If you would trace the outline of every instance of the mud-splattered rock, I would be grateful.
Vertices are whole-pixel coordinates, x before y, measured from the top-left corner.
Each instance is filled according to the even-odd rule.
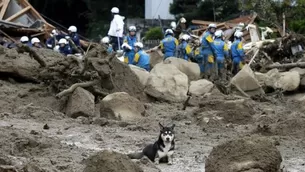
[[[255,77],[258,81],[261,86],[264,86],[265,84],[266,79],[267,81],[268,76],[267,75],[263,73],[255,72]]]
[[[145,91],[147,94],[160,100],[172,102],[183,102],[187,99],[188,85],[188,79],[187,75],[186,75],[180,71],[175,66],[171,64],[168,64],[158,63],[152,70],[148,79]]]
[[[210,92],[213,89],[214,85],[213,83],[207,80],[203,79],[202,80],[194,81],[193,80],[190,84],[189,91],[192,95],[199,96],[203,95]]]
[[[166,64],[173,64],[175,66],[182,72],[188,76],[189,81],[195,81],[199,79],[200,79],[200,69],[198,64],[197,63],[189,62],[183,59],[174,57],[169,57],[171,58],[167,58],[164,62]]]
[[[85,162],[86,166],[83,172],[143,172],[143,170],[137,165],[133,162],[125,155],[118,153],[110,151],[101,151],[103,152],[99,152],[94,155],[90,156]]]
[[[268,77],[266,81],[265,80],[266,85],[274,88],[275,89],[281,89],[285,91],[292,91],[296,90],[299,86],[301,81],[299,72],[295,71],[285,72],[281,73],[277,70],[279,69],[271,69],[267,74]]]
[[[300,67],[296,67],[292,69],[290,69],[290,72],[294,71],[298,72],[301,76],[304,76],[305,74],[305,69],[299,68]]]
[[[282,161],[282,158],[280,153],[275,146],[272,141],[265,138],[255,137],[249,137],[230,141],[214,147],[207,160],[206,159],[205,172],[240,172],[260,170],[260,171],[277,172],[280,170],[280,166]]]
[[[261,88],[261,87],[258,80],[256,78],[253,71],[251,69],[248,65],[245,65],[241,71],[231,79],[233,80],[231,81],[234,86],[238,87],[244,91],[246,92],[250,92],[250,90],[253,94],[252,95],[260,94],[264,91]],[[260,91],[257,91],[258,90]]]
[[[76,118],[80,116],[88,117],[90,116],[94,116],[95,108],[94,97],[91,93],[84,89],[80,87],[78,87],[69,98],[68,105],[67,103],[66,113],[69,117]]]
[[[144,104],[137,99],[124,92],[119,92],[108,95],[101,102],[101,107],[100,112],[102,117],[113,119],[121,120],[125,121],[126,120],[133,120],[137,118],[142,117],[145,113],[145,109]]]
[[[12,166],[0,166],[0,172],[18,172],[16,168]]]
[[[144,86],[145,86],[149,77],[149,72],[144,69],[141,68],[134,65],[129,65],[131,69],[136,75],[142,84]]]

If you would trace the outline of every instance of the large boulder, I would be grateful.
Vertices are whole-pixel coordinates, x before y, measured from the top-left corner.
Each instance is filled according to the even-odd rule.
[[[80,87],[76,88],[72,95],[69,98],[68,103],[66,109],[66,113],[69,117],[76,118],[80,116],[88,117],[90,116],[94,116],[95,108],[95,100],[94,102],[95,97],[91,93],[84,89]]]
[[[164,62],[166,64],[172,64],[177,67],[180,71],[187,75],[189,79],[189,81],[193,81],[201,79],[200,78],[200,69],[198,64],[197,63],[189,62],[183,59],[174,57],[169,57],[171,58],[167,58]]]
[[[301,76],[304,76],[305,74],[305,69],[297,67],[290,69],[290,72],[294,71],[298,72]]]
[[[146,86],[145,91],[147,94],[160,100],[172,102],[182,102],[186,101],[187,97],[188,87],[188,77],[172,64],[168,64],[158,63],[152,70],[148,79]]]
[[[144,87],[146,84],[149,76],[149,72],[144,69],[134,65],[129,65],[131,69],[136,75]]]
[[[203,79],[202,80],[194,81],[193,80],[190,84],[189,91],[191,94],[191,95],[200,96],[205,94],[211,92],[214,86],[215,85],[211,82],[207,80]]]
[[[99,152],[91,156],[86,160],[85,161],[86,168],[82,171],[84,172],[143,172],[143,170],[125,155],[118,153],[106,150],[106,151]]]
[[[207,160],[206,159],[205,170],[207,172],[268,172],[279,172],[282,159],[281,155],[276,147],[273,142],[265,138],[255,137],[248,137],[240,139],[229,141],[215,147],[214,147]]]
[[[264,93],[264,92],[259,83],[259,82],[255,76],[254,72],[253,72],[249,66],[250,65],[245,65],[242,69],[242,70],[237,73],[232,79],[231,82],[234,86],[238,87],[245,92],[251,95],[255,95]]]
[[[100,112],[102,117],[119,120],[125,120],[123,121],[133,120],[142,117],[145,113],[145,108],[142,102],[141,102],[137,99],[129,95],[128,93],[124,92],[118,92],[106,96],[101,102]]]
[[[300,74],[300,73],[296,71],[292,71],[280,73],[278,70],[279,69],[271,69],[267,74],[267,79],[265,82],[266,85],[275,89],[281,89],[285,91],[293,91],[297,89],[298,89],[299,86],[301,81]]]

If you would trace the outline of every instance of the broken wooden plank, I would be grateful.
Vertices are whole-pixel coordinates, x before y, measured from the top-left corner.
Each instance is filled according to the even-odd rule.
[[[11,37],[3,31],[0,29],[0,33],[1,33],[9,39],[15,43],[17,41]]]
[[[10,0],[3,0],[2,4],[3,2],[3,5],[0,12],[0,20],[3,20],[3,18],[5,14],[7,9],[10,2]]]
[[[30,8],[32,7],[28,6],[24,8],[18,12],[6,19],[4,20],[10,22],[21,16],[30,10],[32,9]]]

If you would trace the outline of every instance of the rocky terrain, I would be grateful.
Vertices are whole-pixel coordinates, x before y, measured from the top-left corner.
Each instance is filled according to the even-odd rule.
[[[172,59],[156,65],[153,70],[149,73],[133,66],[128,66],[120,62],[112,55],[106,56],[102,46],[90,50],[83,62],[71,57],[64,57],[49,50],[35,50],[37,57],[42,59],[43,63],[37,61],[31,53],[1,48],[0,64],[0,171],[7,172],[15,171],[34,172],[81,172],[108,171],[181,172],[187,171],[194,172],[222,171],[227,165],[231,167],[230,171],[275,171],[279,169],[289,172],[300,172],[305,171],[305,129],[304,100],[303,96],[296,97],[294,92],[301,92],[301,86],[302,74],[300,70],[296,73],[292,72],[297,84],[290,81],[291,77],[284,77],[280,83],[292,83],[292,85],[268,83],[271,76],[283,77],[286,73],[279,72],[275,74],[266,73],[255,76],[266,93],[272,88],[272,94],[266,94],[247,97],[239,95],[232,89],[229,94],[225,94],[216,84],[206,80],[200,80],[199,70],[194,66]],[[159,136],[159,122],[165,125],[176,124],[176,143],[177,147],[173,165],[161,164],[156,166],[146,159],[131,161],[124,154],[140,151],[145,145],[154,142]],[[75,88],[70,86],[77,83],[82,84]]]

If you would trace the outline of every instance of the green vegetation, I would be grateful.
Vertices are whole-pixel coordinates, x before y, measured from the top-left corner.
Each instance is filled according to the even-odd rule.
[[[145,40],[159,40],[163,38],[164,37],[162,31],[160,27],[153,27],[155,28],[151,28],[146,32],[145,36]]]

